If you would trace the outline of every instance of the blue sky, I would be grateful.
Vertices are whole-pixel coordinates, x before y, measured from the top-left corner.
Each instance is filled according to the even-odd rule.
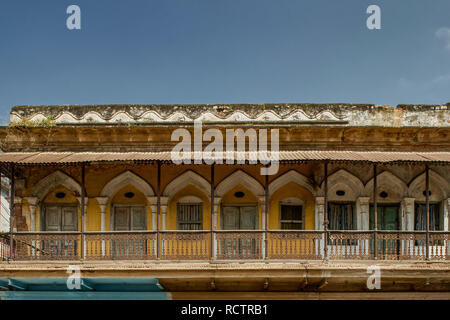
[[[413,103],[442,104],[450,101],[450,0],[398,0],[394,1],[336,0],[126,0],[1,0],[0,7],[0,118],[4,124],[13,105],[100,104],[180,104],[305,102],[320,103],[341,102],[386,104]],[[381,30],[368,30],[366,26],[366,9],[371,3],[381,6]],[[67,30],[66,25],[66,9],[71,3],[81,7],[81,30]]]

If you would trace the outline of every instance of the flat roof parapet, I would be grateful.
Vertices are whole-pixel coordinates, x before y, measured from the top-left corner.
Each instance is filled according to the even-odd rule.
[[[450,127],[450,103],[443,105],[412,105],[402,104],[395,107],[384,105],[336,103],[315,104],[295,103],[273,104],[209,104],[187,105],[87,105],[37,106],[16,106],[12,108],[10,115],[11,125],[27,126],[52,125],[75,125],[79,124],[88,125],[104,124],[123,125],[169,123],[188,123],[198,120],[211,123],[292,123],[325,124],[349,126],[416,127]]]

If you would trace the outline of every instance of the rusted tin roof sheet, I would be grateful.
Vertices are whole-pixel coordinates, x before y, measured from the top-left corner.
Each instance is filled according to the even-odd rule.
[[[102,162],[139,161],[171,161],[171,151],[165,151],[163,152],[13,152],[0,154],[0,163],[31,164],[70,164],[79,163]],[[372,152],[364,151],[345,151],[301,150],[296,151],[278,151],[278,160],[282,162],[297,161],[346,161],[388,163],[399,162],[431,162],[450,163],[450,152],[388,152],[376,151]],[[263,152],[248,152],[240,153],[236,152],[228,153],[224,152],[219,158],[223,159],[225,164],[227,159],[238,161],[240,159],[260,161],[271,158]],[[197,157],[201,159],[197,154],[192,153],[192,162]],[[203,155],[203,160],[208,159]],[[277,159],[272,156],[272,160]]]

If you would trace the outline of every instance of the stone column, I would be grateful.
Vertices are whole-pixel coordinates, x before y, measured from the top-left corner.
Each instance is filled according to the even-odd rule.
[[[152,230],[155,231],[156,231],[157,225],[157,197],[155,196],[150,196],[152,197],[147,197],[147,199],[150,204],[152,220]]]
[[[414,230],[414,206],[415,198],[403,198],[403,200],[401,204],[402,208],[401,207],[402,215],[401,220],[402,230],[410,230],[410,231]]]
[[[315,230],[324,230],[324,197],[315,197]]]
[[[220,225],[218,213],[218,209],[220,205],[221,201],[221,197],[214,196],[213,213],[213,230],[217,230],[219,225]],[[213,253],[213,259],[216,259],[217,253],[217,244],[216,233],[213,233],[213,249],[212,247]]]
[[[369,230],[370,228],[369,224],[370,214],[370,197],[358,197],[356,203],[356,208],[357,212],[356,216],[357,222],[356,220],[358,230]],[[360,240],[363,241],[359,247],[360,254],[368,255],[370,254],[369,250],[370,248],[369,244],[369,240]],[[358,240],[358,245],[360,243]]]
[[[96,199],[98,203],[100,208],[101,220],[101,230],[102,232],[106,231],[106,206],[109,199],[108,197],[96,197]],[[101,242],[101,246],[102,256],[105,256],[106,248],[106,244],[104,239],[102,239]]]
[[[163,196],[160,197],[161,207],[161,213],[162,215],[161,230],[166,230],[166,225],[167,221],[166,220],[168,204],[168,199],[170,198]]]
[[[315,230],[324,230],[324,206],[325,198],[323,197],[315,197]],[[324,257],[325,252],[324,251],[325,239],[325,235],[322,235],[322,238],[319,240],[314,240],[316,241],[315,246],[316,250],[315,254]]]
[[[406,230],[410,231],[414,230],[414,206],[415,198],[403,198],[401,205],[401,209],[402,215],[401,220],[402,230]],[[402,250],[401,254],[405,254],[412,255],[415,253],[417,254],[416,248],[414,246],[414,240],[408,240],[410,241],[404,240],[406,241],[401,241],[401,250]]]
[[[445,200],[444,201],[444,209],[443,230],[448,231],[450,230],[449,228],[450,220],[450,198],[449,198]]]
[[[370,208],[370,198],[368,197],[359,197],[356,202],[357,218],[357,229],[360,230],[369,230]]]
[[[98,203],[100,208],[101,218],[101,231],[106,231],[106,206],[109,199],[108,197],[96,197],[96,199]]]
[[[36,208],[38,204],[38,198],[36,197],[25,197],[24,199],[26,200],[29,206],[30,212],[30,231],[36,231]]]
[[[161,206],[160,205],[161,211],[161,216],[162,214],[161,221],[161,231],[163,231],[167,229],[167,216],[168,200],[169,198],[165,196],[161,196],[160,198],[160,202]],[[164,240],[164,234],[162,234],[161,237],[161,254],[164,256],[166,252],[166,240]]]
[[[258,196],[258,200],[261,210],[261,228],[258,229],[260,230],[265,230],[266,225],[265,206],[265,197],[263,194],[262,196]],[[263,232],[262,237],[261,249],[262,253],[262,258],[265,259],[265,252],[266,240],[266,236],[265,232]]]

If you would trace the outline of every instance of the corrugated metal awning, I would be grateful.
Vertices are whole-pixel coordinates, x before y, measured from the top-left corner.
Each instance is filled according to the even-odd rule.
[[[405,152],[369,151],[345,151],[299,150],[297,151],[278,151],[278,158],[280,162],[303,161],[342,161],[384,163],[407,162],[450,163],[450,152]],[[13,152],[0,154],[0,163],[11,163],[24,165],[39,164],[70,164],[95,162],[148,161],[172,161],[170,151],[162,152]],[[259,161],[268,158],[268,155],[263,152],[238,152],[226,153],[225,151],[221,157],[225,163],[227,159],[234,160],[244,159],[248,161],[253,159]],[[191,153],[193,161],[198,153]],[[269,152],[269,158],[274,161],[277,157],[271,157]],[[208,160],[204,155],[202,160]]]

